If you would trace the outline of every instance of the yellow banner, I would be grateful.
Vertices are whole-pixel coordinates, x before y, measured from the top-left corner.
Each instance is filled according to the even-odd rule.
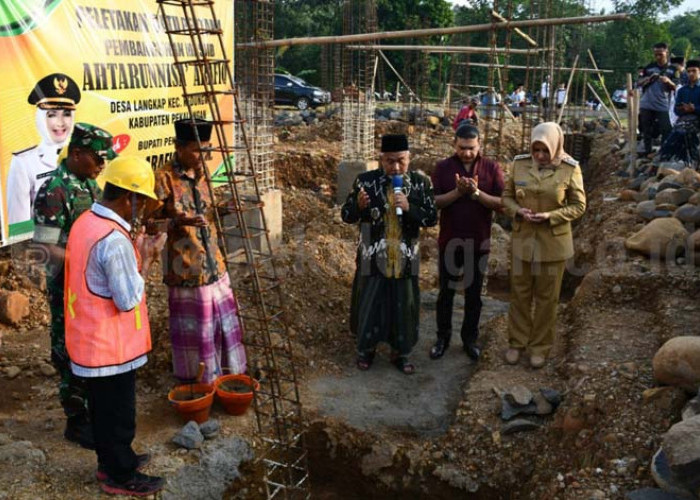
[[[57,167],[58,152],[67,144],[74,122],[84,122],[104,128],[114,136],[114,148],[117,153],[143,157],[155,168],[171,157],[174,151],[174,120],[190,117],[183,96],[182,80],[184,75],[188,93],[204,91],[202,65],[190,64],[180,71],[173,61],[193,61],[199,46],[213,62],[207,75],[220,91],[229,87],[228,72],[232,70],[232,63],[223,62],[222,46],[217,35],[202,35],[201,43],[186,36],[173,35],[171,46],[156,0],[121,0],[117,3],[98,0],[4,0],[0,5],[0,205],[1,246],[30,238],[33,232],[32,202],[40,187]],[[233,0],[217,0],[214,9],[216,23],[209,7],[196,7],[195,14],[199,27],[223,29],[223,45],[230,60],[233,54]],[[182,9],[166,8],[169,29],[187,28]],[[210,105],[203,98],[193,106],[194,117],[211,119]],[[219,100],[222,118],[230,120],[233,108],[231,98],[227,96]],[[209,169],[216,168],[221,158],[214,158]]]

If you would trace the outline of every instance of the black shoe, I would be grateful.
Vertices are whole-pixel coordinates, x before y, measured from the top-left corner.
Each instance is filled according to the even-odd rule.
[[[481,352],[480,348],[473,344],[466,344],[463,348],[468,357],[474,361],[478,361],[479,358],[481,354]]]
[[[444,355],[446,351],[449,346],[449,342],[444,339],[438,339],[434,345],[431,349],[429,355],[431,359],[435,360],[440,358]]]
[[[92,428],[92,426],[85,416],[80,416],[68,417],[65,431],[64,432],[64,438],[69,441],[77,444],[86,449],[94,450],[95,446]]]
[[[161,490],[164,485],[164,480],[156,476],[150,476],[136,472],[132,478],[123,482],[118,482],[108,478],[100,484],[101,489],[105,492],[110,494],[132,496],[147,496],[155,493]]]
[[[136,455],[137,464],[136,467],[136,471],[140,472],[150,463],[151,459],[151,455],[147,453]],[[102,465],[98,463],[98,467],[96,473],[96,478],[98,482],[105,481],[108,477]]]

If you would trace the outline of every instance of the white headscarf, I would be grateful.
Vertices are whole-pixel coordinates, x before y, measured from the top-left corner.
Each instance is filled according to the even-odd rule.
[[[536,142],[541,142],[546,146],[550,154],[550,164],[556,167],[558,167],[563,159],[572,157],[564,151],[564,135],[560,126],[554,122],[545,122],[539,124],[532,130],[531,141],[531,147]]]
[[[75,110],[69,110],[71,114],[71,128],[63,141],[59,142],[55,142],[52,138],[49,132],[47,122],[47,115],[50,110],[42,109],[37,106],[35,116],[35,125],[41,137],[39,148],[46,162],[52,164],[57,164],[59,153],[69,143],[75,121]],[[63,109],[52,110],[53,111],[63,112]]]

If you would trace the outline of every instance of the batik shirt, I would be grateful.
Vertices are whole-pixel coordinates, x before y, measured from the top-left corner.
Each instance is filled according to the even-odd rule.
[[[420,256],[418,249],[419,228],[435,226],[437,222],[437,211],[430,179],[419,173],[411,171],[404,175],[402,191],[406,194],[410,209],[399,217],[393,204],[394,198],[392,179],[380,168],[359,175],[354,182],[353,188],[341,210],[343,222],[352,223],[360,222],[360,241],[358,247],[357,260],[358,272],[370,275],[381,274],[388,278],[402,278],[417,275]],[[364,189],[370,199],[369,205],[363,210],[358,209],[357,199],[360,189]]]
[[[196,179],[184,172],[176,159],[167,163],[156,172],[155,194],[164,205],[153,215],[154,219],[170,219],[164,262],[164,283],[169,286],[184,287],[194,287],[212,284],[227,272],[223,257],[218,245],[218,233],[216,229],[214,209],[206,179],[202,176]],[[207,228],[175,225],[174,221],[178,214],[183,213],[190,218],[197,215],[197,196],[199,200],[201,209],[209,224]]]

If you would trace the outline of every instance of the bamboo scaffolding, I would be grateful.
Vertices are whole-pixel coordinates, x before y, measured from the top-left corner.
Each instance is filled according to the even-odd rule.
[[[621,122],[617,112],[615,108],[610,95],[605,84],[605,81],[600,73],[598,76],[606,96],[615,115],[618,125],[621,126]],[[588,54],[593,65],[596,70],[598,69],[596,61],[590,49],[588,49]]]
[[[431,28],[425,29],[367,33],[337,36],[305,37],[242,43],[235,44],[235,49],[286,47],[298,45],[314,45],[363,42],[399,38],[414,38],[488,31],[494,29],[510,29],[526,27],[583,24],[590,24],[614,21],[628,20],[631,16],[627,13],[616,13],[607,15],[570,17],[546,19],[530,19],[526,20],[452,27],[446,28]]]
[[[568,104],[569,91],[572,83],[573,77],[575,73],[577,64],[579,59],[579,55],[577,54],[574,61],[572,70],[569,76],[568,83],[567,82],[565,97],[557,120],[557,124],[561,124],[562,117],[565,109]]]
[[[588,68],[576,68],[576,71],[582,73],[613,73],[613,70],[608,70]],[[550,69],[549,66],[530,66],[510,65],[507,66],[509,70],[514,69],[528,69],[532,70],[543,69]],[[487,63],[479,63],[471,62],[469,66],[482,67],[491,67],[495,66]],[[553,69],[560,71],[570,71],[575,68],[569,67],[556,67]],[[500,67],[504,67],[504,65],[500,65]]]
[[[521,30],[518,28],[514,28],[513,31],[525,40],[530,46],[534,47],[538,46],[537,42]],[[501,22],[507,22],[509,21],[494,10],[492,10],[490,15],[496,19]]]
[[[587,85],[595,97],[600,103],[613,121],[621,128],[621,123],[617,122],[616,117],[604,103],[591,84],[587,82]]]
[[[487,54],[492,52],[518,54],[526,55],[544,51],[547,49],[520,49],[496,48],[492,49],[488,47],[445,46],[415,45],[349,45],[345,48],[353,50],[372,50],[395,51],[416,51],[428,53],[462,53]]]
[[[414,91],[408,85],[404,80],[400,73],[397,71],[385,55],[380,49],[378,52],[379,54],[399,80],[409,92],[409,95],[413,96],[419,104],[421,102],[420,98],[416,95]],[[397,84],[397,93],[396,91],[397,103],[398,101],[398,82]]]

